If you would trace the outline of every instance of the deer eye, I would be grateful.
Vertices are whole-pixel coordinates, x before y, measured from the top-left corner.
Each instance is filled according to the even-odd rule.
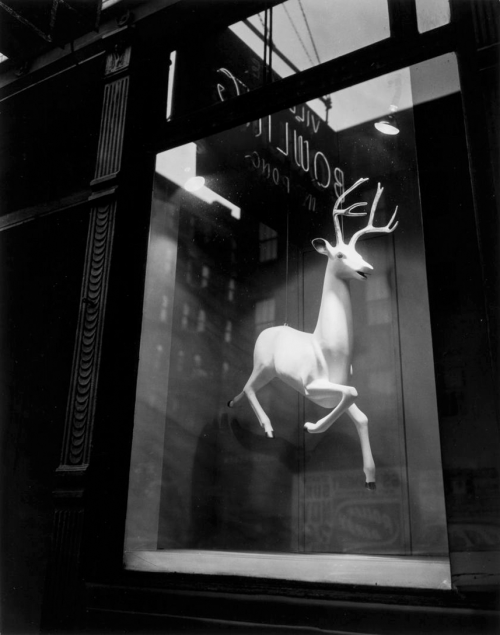
[[[344,258],[345,258],[345,254],[344,254],[340,252],[337,254],[337,258],[341,259]]]

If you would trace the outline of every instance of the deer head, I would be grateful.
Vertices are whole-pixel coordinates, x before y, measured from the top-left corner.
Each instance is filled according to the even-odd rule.
[[[339,216],[365,216],[367,212],[352,212],[355,208],[367,205],[367,202],[358,202],[345,209],[339,209],[347,195],[360,185],[368,180],[367,178],[360,178],[337,199],[332,212],[335,231],[336,242],[334,246],[324,239],[318,238],[312,241],[313,246],[319,252],[328,257],[337,277],[347,279],[365,279],[374,268],[360,256],[355,248],[356,243],[362,235],[370,233],[391,233],[396,229],[398,222],[394,222],[397,212],[397,207],[388,224],[382,227],[374,227],[373,222],[378,203],[383,191],[380,182],[377,187],[377,191],[373,201],[367,225],[354,234],[347,245],[344,241]]]

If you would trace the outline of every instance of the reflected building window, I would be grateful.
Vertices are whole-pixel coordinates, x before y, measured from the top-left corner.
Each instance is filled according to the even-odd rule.
[[[372,302],[367,305],[368,319],[368,324],[371,326],[386,324],[390,323],[392,319],[392,308],[390,302],[387,300],[380,300],[382,301]]]
[[[203,265],[202,269],[201,284],[201,288],[207,288],[209,284],[210,274],[210,269],[207,265]]]
[[[167,258],[164,262],[164,272],[166,277],[169,278],[172,274],[174,262],[171,259]]]
[[[237,243],[235,239],[231,237],[231,254],[230,258],[232,264],[235,264],[237,260]]]
[[[203,360],[201,354],[195,354],[193,358],[193,368],[192,372],[194,377],[206,377],[207,373],[203,366]]]
[[[192,260],[188,258],[186,265],[186,281],[188,284],[192,284],[193,278],[193,267]]]
[[[197,332],[201,333],[205,331],[206,327],[206,312],[202,309],[200,309],[198,313],[197,326]]]
[[[255,330],[257,335],[265,329],[275,324],[275,312],[276,304],[274,298],[269,298],[257,302],[255,310]]]
[[[393,398],[396,388],[393,375],[391,369],[388,370],[378,369],[377,372],[368,374],[368,383],[370,391],[375,394],[388,398]]]
[[[156,347],[156,354],[155,363],[154,365],[156,369],[159,369],[162,363],[162,358],[164,349],[162,345],[160,344],[159,343]]]
[[[232,338],[232,322],[227,320],[226,324],[224,336],[224,340],[226,343],[230,343]]]
[[[465,399],[465,392],[466,384],[465,373],[463,369],[454,367],[446,368],[442,366],[438,377],[439,393],[440,396],[439,403],[440,414],[444,417],[466,416],[467,410]]]
[[[167,295],[163,295],[162,297],[162,301],[160,313],[160,321],[162,322],[166,322],[167,320],[168,297]]]
[[[185,303],[184,303],[182,311],[181,328],[186,331],[189,327],[189,321],[190,309],[189,304]]]
[[[236,282],[234,278],[231,278],[228,283],[228,295],[227,297],[230,302],[234,301],[235,297],[236,286]]]
[[[278,235],[276,231],[261,222],[259,225],[259,261],[264,262],[276,260],[278,256]]]
[[[392,312],[391,291],[387,277],[374,274],[370,281],[371,283],[366,290],[367,309],[368,325],[378,325],[390,323],[392,319]]]
[[[184,372],[185,366],[185,354],[183,350],[179,350],[177,354],[177,371],[180,373]]]

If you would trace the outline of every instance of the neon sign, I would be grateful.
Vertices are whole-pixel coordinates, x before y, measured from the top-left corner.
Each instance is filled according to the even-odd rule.
[[[323,122],[320,117],[305,105],[289,107],[289,120],[283,121],[283,113],[279,113],[248,123],[246,127],[251,127],[253,138],[262,142],[258,148],[249,148],[244,156],[248,166],[262,178],[282,188],[287,194],[291,194],[291,186],[294,172],[308,178],[318,193],[330,191],[337,199],[344,191],[345,176],[341,168],[333,166],[326,153],[317,147],[316,138],[322,127]],[[250,90],[246,84],[225,67],[217,70],[221,82],[216,85],[218,99],[222,101],[238,96]],[[304,203],[311,211],[317,207],[314,191],[307,195]]]

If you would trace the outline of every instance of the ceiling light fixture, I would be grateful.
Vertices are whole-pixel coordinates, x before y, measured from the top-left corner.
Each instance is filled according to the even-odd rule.
[[[384,134],[389,135],[397,135],[400,131],[397,125],[395,113],[398,109],[396,105],[391,105],[389,109],[391,114],[388,115],[375,123],[374,125],[376,129]]]

